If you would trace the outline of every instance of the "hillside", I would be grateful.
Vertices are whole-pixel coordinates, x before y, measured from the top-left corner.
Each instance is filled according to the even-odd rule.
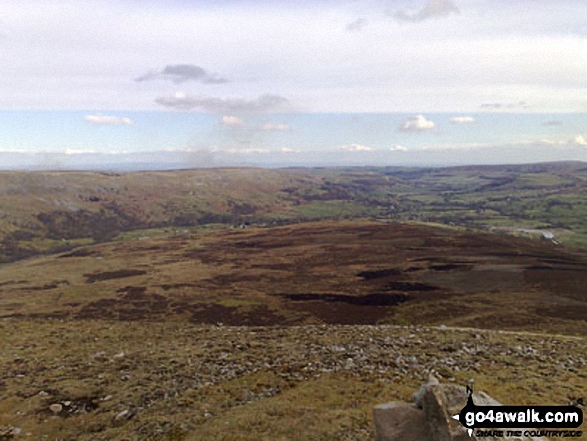
[[[213,169],[133,173],[66,172],[0,172],[0,261],[12,261],[42,253],[61,251],[85,244],[108,241],[125,231],[170,227],[191,227],[217,223],[232,225],[243,223],[274,224],[312,220],[378,218],[432,222],[478,229],[494,226],[518,234],[534,230],[552,230],[559,242],[587,247],[587,164],[578,162],[508,166],[488,166],[441,168],[362,167],[319,169]]]
[[[587,302],[587,174],[583,163],[432,169],[375,168],[274,170],[227,169],[117,174],[85,172],[0,173],[0,440],[34,439],[203,441],[372,440],[371,407],[390,400],[408,400],[431,372],[447,383],[470,384],[510,404],[565,404],[583,396],[587,386],[586,366]],[[553,233],[556,241],[539,239],[544,231]]]
[[[178,321],[213,324],[240,325],[347,324],[427,324],[578,334],[587,333],[587,252],[565,248],[546,241],[485,233],[467,233],[448,228],[398,223],[345,221],[308,223],[278,227],[203,229],[165,236],[131,235],[115,242],[83,247],[70,252],[0,266],[0,315],[4,317]]]
[[[371,410],[374,405],[394,400],[411,401],[411,395],[431,374],[462,386],[474,381],[476,391],[484,390],[503,403],[564,405],[583,395],[587,387],[585,338],[423,327],[365,326],[325,326],[244,328],[240,327],[196,326],[184,323],[18,320],[0,320],[0,333],[13,337],[0,340],[0,440],[34,439],[95,441],[128,440],[190,441],[370,441],[374,435]],[[58,405],[56,414],[49,408]]]

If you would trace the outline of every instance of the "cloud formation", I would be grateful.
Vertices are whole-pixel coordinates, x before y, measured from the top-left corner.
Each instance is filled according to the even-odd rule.
[[[66,149],[64,152],[65,155],[76,155],[93,154],[97,154],[98,152],[94,150],[86,150],[70,149]]]
[[[563,122],[559,120],[548,120],[550,121],[545,121],[541,123],[541,126],[546,127],[551,127],[562,126],[563,124]]]
[[[200,96],[181,93],[156,98],[155,102],[163,106],[177,110],[189,111],[197,109],[212,113],[225,114],[277,112],[284,109],[290,101],[281,96],[268,94],[262,95],[255,99],[250,100],[243,98],[227,98]]]
[[[367,20],[364,18],[357,18],[357,19],[350,23],[345,26],[346,31],[351,32],[357,32],[362,30],[367,24]]]
[[[474,117],[466,116],[459,116],[461,117],[456,117],[450,118],[450,122],[454,124],[467,124],[476,122],[476,120]]]
[[[98,125],[132,125],[135,123],[129,118],[124,117],[122,118],[116,116],[98,115],[87,115],[82,119],[87,122]]]
[[[456,5],[450,0],[428,0],[421,10],[413,12],[408,12],[404,10],[400,10],[393,14],[393,16],[397,21],[406,22],[421,22],[429,19],[445,17],[451,14],[458,13],[460,12]]]
[[[211,74],[199,66],[188,64],[178,64],[176,65],[167,65],[163,70],[159,71],[150,72],[135,79],[136,82],[148,81],[161,79],[170,81],[177,85],[188,81],[198,81],[207,84],[219,84],[228,83],[227,79],[220,77],[216,74]]]
[[[587,147],[587,138],[581,134],[579,134],[574,137],[575,138],[563,140],[541,139],[538,141],[528,143],[527,145],[533,146],[550,147],[567,148],[580,147]]]
[[[526,109],[530,106],[524,101],[520,101],[516,103],[485,103],[480,106],[481,108],[486,109],[491,109],[495,110],[504,109],[514,109],[519,108]]]
[[[368,151],[374,151],[377,149],[376,148],[359,144],[347,144],[349,145],[344,145],[339,147],[339,150],[351,152]]]
[[[404,146],[399,145],[395,145],[389,148],[390,151],[409,151],[409,148]]]
[[[400,125],[398,129],[403,132],[421,132],[434,129],[437,125],[432,121],[427,119],[422,115],[418,115],[409,118],[404,121]]]
[[[576,146],[587,147],[587,139],[582,135],[578,135],[573,139],[572,144],[572,145]]]
[[[263,154],[270,153],[270,149],[258,148],[253,148],[237,149],[231,148],[229,149],[223,149],[222,151],[223,153],[236,154]]]
[[[264,131],[285,131],[289,130],[289,126],[287,124],[283,123],[277,123],[267,122],[259,126],[259,130]]]
[[[242,127],[244,125],[244,121],[242,119],[235,116],[223,116],[221,119],[221,124],[228,126],[238,127]]]

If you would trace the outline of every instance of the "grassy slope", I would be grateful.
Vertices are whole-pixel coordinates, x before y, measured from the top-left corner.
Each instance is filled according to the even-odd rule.
[[[583,395],[587,387],[585,338],[413,327],[319,327],[259,328],[205,327],[173,323],[133,323],[94,321],[59,322],[53,321],[0,320],[0,334],[12,337],[0,340],[0,433],[18,428],[33,439],[101,440],[288,441],[373,440],[372,405],[393,400],[408,400],[431,372],[445,381],[463,385],[474,379],[476,390],[484,390],[505,404],[562,405]],[[63,412],[53,416],[48,406],[63,402]],[[126,417],[115,417],[126,410]]]

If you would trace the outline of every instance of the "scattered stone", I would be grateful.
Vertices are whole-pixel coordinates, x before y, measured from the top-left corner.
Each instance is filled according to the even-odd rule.
[[[58,414],[63,410],[63,406],[61,404],[55,403],[56,404],[51,404],[49,407],[50,411],[54,413],[54,414]]]

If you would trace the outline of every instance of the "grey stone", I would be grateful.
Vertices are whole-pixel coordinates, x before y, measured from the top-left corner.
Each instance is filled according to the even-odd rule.
[[[451,418],[454,414],[458,414],[467,401],[468,395],[465,387],[452,384],[440,384],[437,379],[431,376],[426,384],[421,387],[414,395],[415,406],[404,403],[393,402],[374,407],[374,419],[377,436],[376,441],[461,441],[478,440],[474,433],[471,438],[464,427],[457,421]],[[483,392],[475,392],[472,397],[476,405],[483,406],[498,406],[502,404]],[[520,438],[502,437],[497,438],[485,437],[478,439],[485,441],[549,441],[545,438],[532,438],[524,437]]]
[[[427,387],[421,400],[426,423],[430,434],[431,441],[452,441],[450,426],[451,417],[448,413],[448,400],[441,385],[438,384]]]
[[[130,414],[129,410],[123,410],[115,416],[115,420],[118,421],[122,420],[123,419],[128,419],[129,414]]]
[[[419,390],[413,394],[413,399],[415,406],[421,409],[423,408],[422,400],[427,389],[432,386],[440,384],[438,379],[431,374],[428,378],[428,382],[421,386]]]
[[[62,411],[63,407],[61,404],[54,403],[56,404],[51,404],[49,407],[50,411],[54,413],[54,414],[58,414]]]
[[[373,414],[376,433],[376,441],[431,441],[428,436],[427,428],[423,411],[410,404],[401,402],[391,402],[373,407]]]

